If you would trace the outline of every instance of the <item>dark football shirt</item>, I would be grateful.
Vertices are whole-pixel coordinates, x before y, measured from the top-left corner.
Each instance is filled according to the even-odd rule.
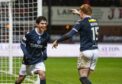
[[[45,57],[47,57],[47,50],[46,52],[47,48],[47,44],[50,40],[50,37],[48,33],[46,32],[45,32],[42,34],[37,33],[36,30],[36,29],[31,30],[33,31],[28,32],[22,40],[21,43],[21,48],[24,54],[23,61],[23,63],[28,65],[35,64],[39,62],[44,61]]]
[[[65,40],[70,38],[77,33],[79,33],[80,37],[80,51],[82,51],[92,49],[97,49],[98,47],[97,43],[98,39],[98,31],[99,27],[97,22],[96,19],[95,19],[91,17],[87,17],[82,20],[76,22],[73,27],[71,31],[70,31],[66,34],[61,37],[61,38],[56,41],[61,42]]]

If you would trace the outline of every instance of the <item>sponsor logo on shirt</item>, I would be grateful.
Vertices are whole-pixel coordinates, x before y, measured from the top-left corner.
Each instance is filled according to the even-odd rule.
[[[30,43],[31,48],[32,47],[39,48],[43,48],[43,45],[36,44],[32,43]]]

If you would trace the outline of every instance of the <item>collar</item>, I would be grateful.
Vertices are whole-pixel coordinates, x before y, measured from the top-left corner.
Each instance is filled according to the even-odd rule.
[[[42,35],[43,33],[38,32],[38,28],[35,28],[35,30],[38,35]]]
[[[87,15],[85,15],[84,18],[89,18],[87,17],[91,18],[91,16]]]

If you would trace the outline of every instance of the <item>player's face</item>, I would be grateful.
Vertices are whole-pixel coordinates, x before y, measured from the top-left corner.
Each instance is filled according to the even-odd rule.
[[[82,20],[83,18],[83,13],[80,9],[79,13],[80,11],[80,16]]]
[[[47,30],[47,21],[42,20],[38,25],[37,23],[37,27],[39,30],[39,32],[43,32]]]

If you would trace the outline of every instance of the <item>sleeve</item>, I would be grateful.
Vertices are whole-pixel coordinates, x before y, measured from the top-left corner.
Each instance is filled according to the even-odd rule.
[[[46,49],[42,52],[43,56],[43,58],[45,61],[48,57],[47,56],[47,49]]]
[[[61,42],[70,38],[77,33],[73,28],[72,30],[62,36],[62,37],[57,40],[57,42]]]
[[[77,32],[81,29],[82,25],[82,22],[78,21],[77,21],[73,27],[72,29]]]
[[[81,26],[80,22],[78,22],[80,21],[76,22],[71,31],[70,31],[64,35],[59,39],[58,38],[57,42],[61,42],[70,38],[74,35],[80,30]]]
[[[48,37],[48,42],[51,42],[51,39],[49,34]]]
[[[30,54],[28,52],[26,48],[28,40],[27,37],[27,35],[25,35],[21,41],[20,46],[23,52],[25,57],[30,57]]]

